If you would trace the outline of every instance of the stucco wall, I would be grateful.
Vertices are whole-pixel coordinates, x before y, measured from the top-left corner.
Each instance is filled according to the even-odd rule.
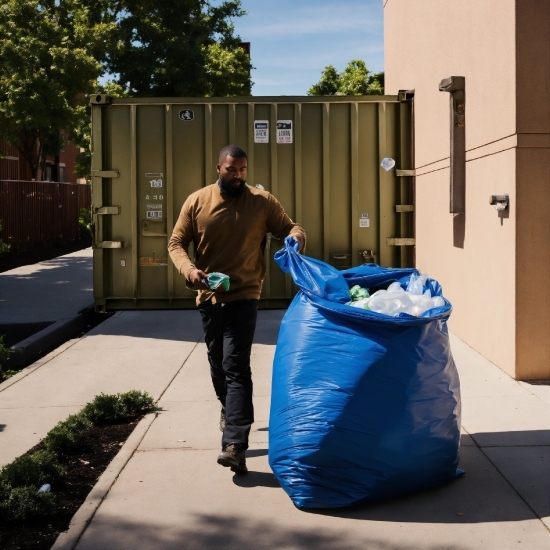
[[[549,216],[535,210],[534,193],[546,202],[550,196],[550,166],[546,142],[550,125],[550,102],[543,99],[550,88],[550,27],[547,16],[550,11],[550,0],[525,0],[516,4],[516,0],[464,0],[458,4],[447,0],[384,0],[386,93],[393,94],[402,89],[415,89],[416,206],[417,268],[440,280],[455,308],[450,323],[451,330],[482,354],[513,376],[524,379],[550,377],[550,309],[542,304],[550,303],[550,233]],[[449,93],[438,92],[439,81],[453,75],[466,76],[466,138],[467,160],[466,217],[449,214]],[[505,218],[500,216],[488,202],[489,194],[509,193],[511,207]],[[536,302],[536,289],[542,294],[540,308]]]

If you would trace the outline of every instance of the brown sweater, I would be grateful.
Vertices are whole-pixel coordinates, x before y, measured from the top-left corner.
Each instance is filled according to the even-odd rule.
[[[277,238],[282,239],[289,235],[294,236],[301,235],[305,244],[305,233],[301,226],[292,222],[277,199],[267,191],[247,186],[239,198],[227,198],[221,194],[218,184],[216,183],[192,193],[185,201],[169,242],[168,249],[172,260],[178,271],[188,279],[190,273],[195,269],[199,269],[207,273],[216,272],[224,273],[230,277],[230,290],[226,292],[199,291],[197,305],[211,298],[213,303],[231,301],[244,298],[259,299],[265,274],[265,266],[262,243],[266,234],[271,233]],[[188,254],[188,247],[193,242],[195,253],[195,262],[191,260]]]

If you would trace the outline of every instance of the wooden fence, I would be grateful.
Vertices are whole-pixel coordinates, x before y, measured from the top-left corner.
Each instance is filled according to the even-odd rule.
[[[12,250],[20,250],[45,243],[57,240],[75,241],[80,239],[79,220],[80,208],[91,208],[91,189],[89,185],[62,183],[42,181],[10,181],[0,181],[0,219],[2,223],[2,229],[0,233],[0,239],[12,246]]]

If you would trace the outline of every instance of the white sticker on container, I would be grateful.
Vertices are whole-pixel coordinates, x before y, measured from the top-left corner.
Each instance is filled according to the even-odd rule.
[[[254,143],[269,143],[269,120],[254,120]]]
[[[150,181],[150,184],[152,188],[162,188],[163,183],[162,179],[154,179]]]
[[[293,139],[292,120],[277,120],[277,144],[293,144]]]
[[[362,228],[366,228],[370,227],[370,221],[368,213],[363,213],[362,212],[361,217],[359,220],[359,227]]]
[[[147,211],[147,219],[162,219],[162,210],[157,210],[155,211]]]

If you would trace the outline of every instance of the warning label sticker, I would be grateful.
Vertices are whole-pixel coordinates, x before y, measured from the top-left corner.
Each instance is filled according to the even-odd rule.
[[[359,227],[362,228],[366,228],[370,227],[370,221],[369,214],[367,213],[363,213],[362,212],[361,217],[359,220]]]
[[[269,143],[269,120],[254,120],[254,143]]]
[[[289,144],[293,143],[292,120],[277,120],[277,144]]]
[[[140,257],[140,267],[151,267],[168,266],[168,257]]]

